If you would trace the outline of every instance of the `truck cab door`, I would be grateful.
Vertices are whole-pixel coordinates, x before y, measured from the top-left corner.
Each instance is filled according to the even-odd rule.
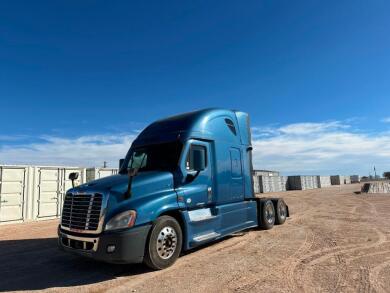
[[[182,159],[181,167],[184,177],[182,186],[178,188],[178,194],[184,199],[184,203],[186,207],[191,209],[196,208],[204,207],[212,201],[212,162],[210,159],[210,144],[207,142],[195,140],[189,140],[188,144],[185,146]],[[200,166],[195,166],[196,162],[194,161],[199,161],[199,155],[204,159],[202,170],[197,170],[195,169]]]

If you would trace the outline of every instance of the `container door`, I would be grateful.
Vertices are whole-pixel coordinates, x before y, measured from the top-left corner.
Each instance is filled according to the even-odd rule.
[[[230,150],[231,168],[231,180],[230,185],[231,195],[231,199],[234,200],[243,199],[244,197],[244,185],[242,167],[241,153],[240,149],[236,148],[231,148]]]
[[[16,168],[0,167],[0,222],[23,220],[24,195],[25,191],[26,169],[24,168]]]
[[[59,210],[60,208],[59,204],[61,192],[61,178],[60,174],[62,169],[40,168],[38,171],[38,213],[37,218],[48,217],[55,217],[59,216],[60,212]]]
[[[114,174],[113,170],[109,170],[101,169],[98,172],[98,178],[102,178],[110,176]]]

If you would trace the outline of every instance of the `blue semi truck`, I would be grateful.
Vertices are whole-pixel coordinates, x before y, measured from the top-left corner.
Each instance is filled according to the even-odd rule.
[[[282,198],[255,198],[253,186],[252,150],[249,117],[245,112],[217,109],[206,109],[170,117],[154,122],[144,129],[133,142],[125,158],[121,160],[118,174],[74,187],[65,194],[61,222],[58,228],[59,244],[61,249],[111,263],[143,263],[154,269],[163,269],[173,264],[182,252],[248,228],[259,227],[263,229],[270,229],[276,224],[283,224],[289,215],[288,207]],[[70,179],[76,179],[77,174],[72,173]]]

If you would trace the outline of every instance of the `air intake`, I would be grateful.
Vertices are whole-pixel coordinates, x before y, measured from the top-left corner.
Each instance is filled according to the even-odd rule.
[[[66,194],[64,202],[63,209],[61,225],[64,227],[71,229],[94,231],[98,229],[101,211],[102,203],[102,194]]]

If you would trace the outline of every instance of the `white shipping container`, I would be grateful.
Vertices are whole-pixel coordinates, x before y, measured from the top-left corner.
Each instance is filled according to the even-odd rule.
[[[331,185],[331,181],[330,176],[317,176],[317,184],[319,188],[330,187]]]
[[[118,173],[118,169],[116,168],[90,168],[86,169],[86,182],[90,182],[90,181],[106,177],[117,174]]]
[[[75,182],[76,186],[85,182],[85,168],[67,167],[33,167],[34,181],[33,193],[34,201],[33,210],[32,214],[34,219],[45,219],[56,218],[60,216],[66,191],[72,187],[72,183],[69,179],[69,174],[73,172],[79,173],[79,177]]]
[[[27,182],[28,168],[21,166],[0,166],[0,223],[18,221],[22,221],[26,214],[26,208],[27,204],[26,200],[27,196],[26,197]]]
[[[277,192],[286,191],[287,183],[287,177],[285,176],[259,176],[259,189],[260,193]]]
[[[79,172],[79,177],[74,184],[78,185],[85,182],[85,169],[73,167],[51,167],[13,166],[1,165],[0,168],[0,223],[4,223],[31,220],[50,219],[59,217],[62,209],[63,201],[66,191],[73,186],[68,178],[70,173],[75,172]]]

